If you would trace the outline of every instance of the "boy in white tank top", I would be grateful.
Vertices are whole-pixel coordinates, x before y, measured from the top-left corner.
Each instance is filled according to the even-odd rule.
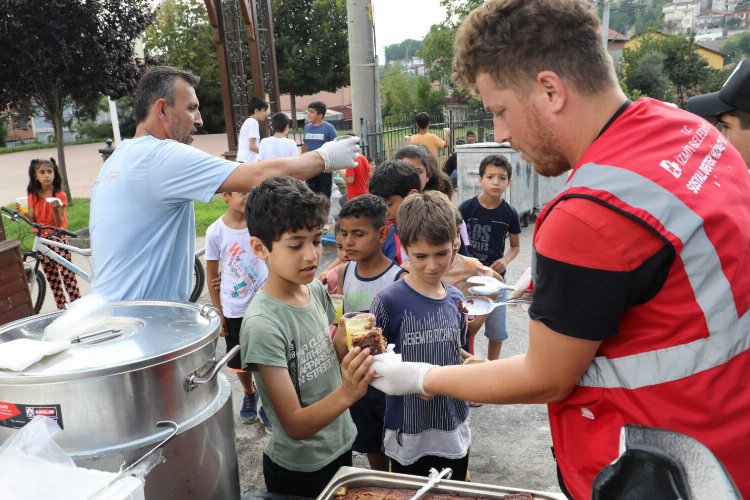
[[[371,303],[376,294],[388,287],[400,278],[404,272],[401,267],[383,254],[382,246],[388,235],[385,201],[378,196],[366,194],[352,199],[342,207],[339,216],[340,232],[348,262],[338,266],[338,293],[344,295],[344,312],[369,312]],[[375,470],[388,470],[388,458],[382,451],[385,404],[385,394],[370,386],[366,395],[349,408],[358,431],[353,447],[354,451],[367,454],[370,467]]]

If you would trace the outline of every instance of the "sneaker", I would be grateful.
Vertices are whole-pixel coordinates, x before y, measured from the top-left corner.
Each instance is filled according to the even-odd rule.
[[[257,405],[259,396],[257,391],[251,394],[246,392],[244,395],[242,407],[240,411],[240,418],[244,424],[251,424],[257,421],[258,419]]]
[[[267,416],[263,407],[261,406],[259,413],[260,420],[262,423],[267,434],[272,434],[272,425],[269,420]]]

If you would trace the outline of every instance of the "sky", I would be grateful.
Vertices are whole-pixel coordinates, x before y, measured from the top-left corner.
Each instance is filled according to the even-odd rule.
[[[384,46],[395,44],[410,38],[420,40],[427,34],[431,25],[442,22],[445,18],[445,11],[440,5],[440,0],[372,0],[376,42],[379,64],[385,64]]]

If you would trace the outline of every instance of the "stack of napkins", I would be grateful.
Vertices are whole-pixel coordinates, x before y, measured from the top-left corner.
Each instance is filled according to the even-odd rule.
[[[33,364],[39,361],[46,356],[58,353],[67,349],[70,345],[70,341],[43,341],[27,339],[18,339],[0,344],[0,369],[6,369],[14,371],[22,371]]]

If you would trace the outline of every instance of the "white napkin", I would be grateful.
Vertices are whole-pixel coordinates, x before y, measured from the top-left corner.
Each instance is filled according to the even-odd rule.
[[[70,341],[43,341],[28,339],[18,339],[0,344],[0,369],[8,369],[14,371],[22,371],[46,356],[58,353],[70,347]]]
[[[381,354],[373,356],[373,366],[376,371],[375,379],[381,375],[378,375],[379,370],[378,368],[384,364],[397,363],[402,363],[402,354],[396,354],[394,351],[395,344],[388,344],[385,352]]]
[[[43,341],[68,341],[86,333],[94,332],[111,319],[111,303],[104,297],[96,293],[91,293],[71,303],[68,309],[51,323],[45,327]]]

